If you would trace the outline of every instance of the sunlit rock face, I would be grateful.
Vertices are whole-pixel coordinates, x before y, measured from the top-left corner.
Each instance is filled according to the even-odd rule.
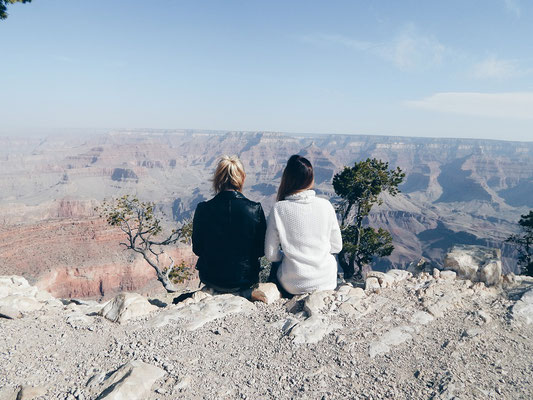
[[[284,166],[290,154],[300,154],[310,159],[315,167],[317,193],[335,201],[330,179],[344,166],[373,156],[388,162],[391,167],[400,166],[407,174],[398,197],[383,196],[383,205],[374,207],[366,223],[389,230],[394,238],[395,250],[389,258],[376,261],[374,268],[406,267],[409,262],[422,256],[441,266],[448,249],[455,244],[482,245],[501,249],[504,272],[514,268],[512,249],[502,244],[503,240],[515,230],[518,218],[533,206],[533,144],[483,140],[411,138],[378,136],[332,135],[287,135],[279,133],[249,132],[154,131],[113,132],[107,135],[37,138],[0,138],[0,273],[25,275],[31,282],[58,282],[45,287],[60,296],[99,296],[122,290],[140,290],[153,283],[153,272],[119,247],[121,233],[106,226],[93,209],[103,200],[127,194],[137,194],[141,199],[154,201],[168,228],[174,228],[179,220],[190,217],[198,203],[212,197],[211,176],[219,155],[236,154],[242,159],[247,175],[244,194],[255,201],[261,201],[267,214],[273,204]],[[187,261],[195,264],[191,254]]]

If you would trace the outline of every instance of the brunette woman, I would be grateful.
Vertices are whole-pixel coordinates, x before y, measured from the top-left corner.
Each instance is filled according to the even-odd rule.
[[[216,194],[211,200],[199,203],[196,209],[193,222],[192,244],[194,253],[199,257],[196,267],[199,271],[200,280],[209,287],[222,292],[234,292],[246,289],[258,282],[258,277],[260,266],[258,259],[264,255],[264,241],[266,226],[264,213],[260,203],[248,200],[241,192],[243,188],[246,176],[242,163],[237,157],[224,156],[219,161],[214,174],[213,187]]]
[[[277,201],[268,217],[265,245],[265,254],[268,260],[275,262],[281,261],[276,276],[278,282],[284,290],[292,294],[299,294],[321,290],[330,290],[335,289],[337,282],[337,263],[333,254],[338,253],[342,248],[342,239],[334,208],[328,200],[317,197],[312,189],[314,184],[313,167],[307,159],[298,155],[293,155],[289,159],[283,173],[277,196]]]

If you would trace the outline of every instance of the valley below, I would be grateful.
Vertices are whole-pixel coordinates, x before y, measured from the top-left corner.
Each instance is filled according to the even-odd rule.
[[[519,217],[533,207],[533,142],[342,135],[293,135],[265,132],[237,132],[134,130],[86,136],[35,138],[0,138],[0,275],[22,275],[32,283],[58,297],[69,298],[106,298],[124,290],[150,294],[161,290],[150,267],[140,258],[120,248],[121,232],[108,226],[95,210],[102,201],[129,194],[154,203],[167,228],[172,229],[191,216],[198,202],[211,198],[210,179],[218,157],[224,154],[236,154],[241,158],[247,173],[244,195],[262,203],[267,215],[272,205],[285,163],[289,156],[297,153],[309,158],[315,168],[317,194],[336,201],[331,184],[332,176],[344,166],[369,157],[379,158],[407,172],[399,196],[383,196],[383,204],[374,208],[366,223],[389,230],[393,236],[395,249],[390,257],[373,262],[373,269],[404,268],[424,257],[439,267],[447,250],[454,244],[472,244],[500,248],[505,272],[517,272],[515,251],[503,241],[516,230]],[[177,260],[194,266],[195,257],[186,245],[169,250]]]

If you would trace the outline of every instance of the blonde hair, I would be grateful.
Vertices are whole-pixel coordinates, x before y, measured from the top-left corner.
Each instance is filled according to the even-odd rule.
[[[224,155],[219,160],[213,178],[213,186],[215,193],[218,193],[225,190],[233,190],[242,191],[246,175],[244,169],[243,165],[237,156],[230,156]]]

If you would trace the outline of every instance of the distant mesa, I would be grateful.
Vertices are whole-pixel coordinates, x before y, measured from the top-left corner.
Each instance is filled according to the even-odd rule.
[[[529,207],[533,207],[533,180],[529,179],[530,180],[520,180],[517,185],[510,188],[499,191],[498,193],[505,201],[508,204],[515,207],[519,207],[524,206]]]
[[[424,174],[416,172],[413,172],[409,174],[408,173],[406,181],[403,185],[400,186],[401,191],[405,193],[410,193],[418,191],[423,191],[427,189],[429,184],[429,179],[430,179],[429,175]]]
[[[448,164],[442,166],[442,172],[438,177],[438,181],[444,191],[436,202],[450,203],[451,202],[468,202],[474,200],[491,201],[492,197],[480,184],[470,177],[472,172],[461,168],[465,160],[463,157],[455,160]]]
[[[115,168],[113,171],[111,178],[114,181],[120,182],[129,181],[133,181],[138,182],[138,177],[136,173],[132,170],[130,169],[119,168]]]

